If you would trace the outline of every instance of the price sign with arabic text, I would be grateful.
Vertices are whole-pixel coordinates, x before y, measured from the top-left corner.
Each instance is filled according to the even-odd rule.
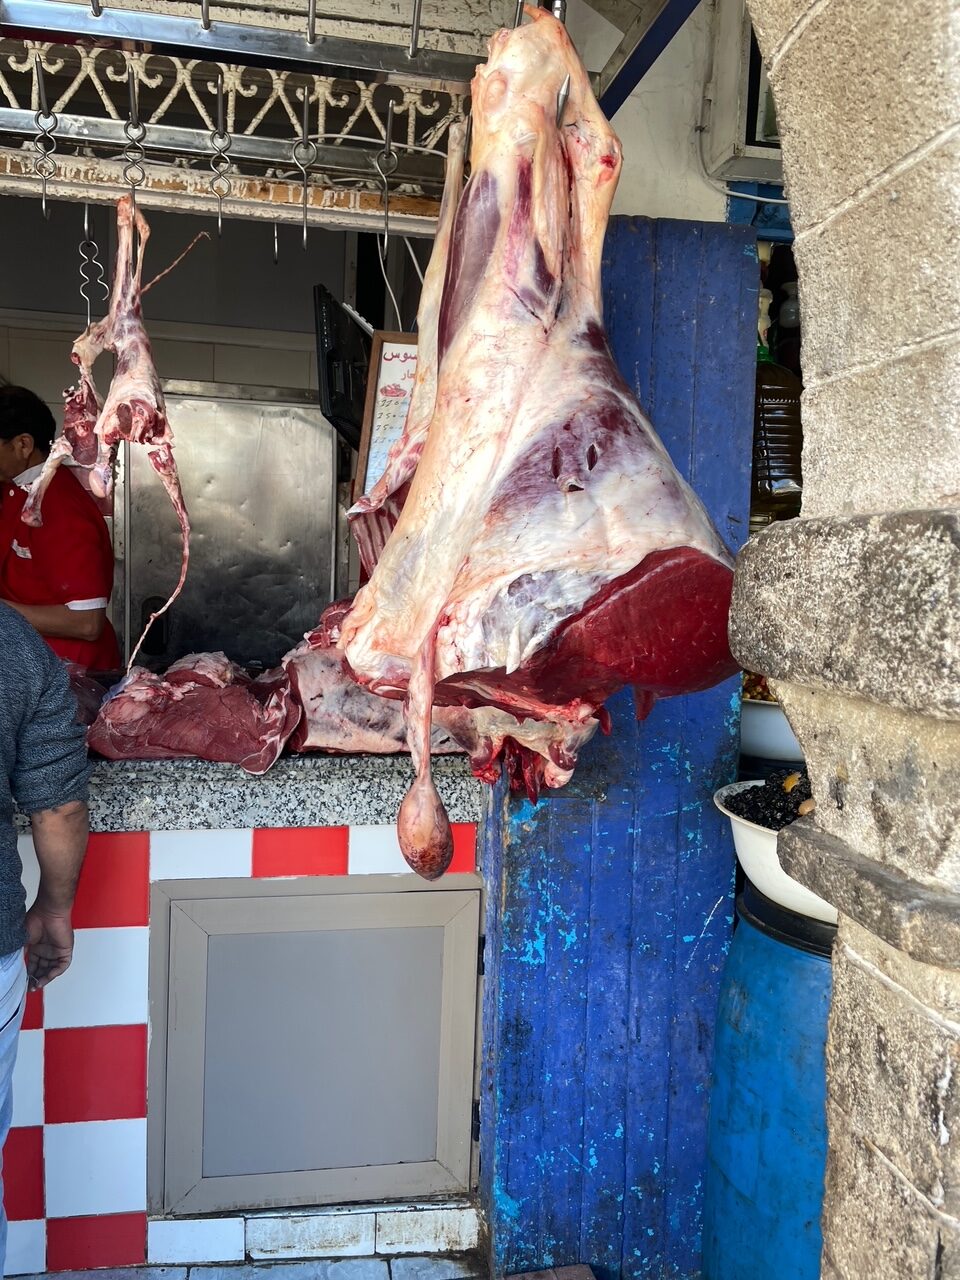
[[[401,435],[409,406],[417,364],[417,335],[378,331],[373,336],[357,472],[354,488],[355,499],[370,489],[384,472],[390,449]]]

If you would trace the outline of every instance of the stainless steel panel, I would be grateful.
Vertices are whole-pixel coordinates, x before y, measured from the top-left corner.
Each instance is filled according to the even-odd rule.
[[[182,486],[192,525],[190,567],[184,592],[145,648],[150,665],[162,666],[189,652],[221,649],[238,662],[272,665],[312,626],[334,595],[336,564],[336,436],[315,406],[250,399],[211,398],[213,390],[206,395],[169,395],[167,401]],[[133,448],[127,461],[124,497],[129,516],[125,531],[125,580],[130,625],[124,640],[128,653],[150,611],[168,595],[177,579],[180,561],[179,526],[166,494],[142,450]]]

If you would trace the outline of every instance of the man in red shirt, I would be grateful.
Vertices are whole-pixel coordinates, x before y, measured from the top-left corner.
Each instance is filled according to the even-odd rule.
[[[35,394],[24,388],[0,385],[0,598],[33,625],[60,657],[96,671],[116,670],[121,665],[117,639],[105,613],[113,584],[114,560],[108,528],[95,502],[67,467],[59,467],[43,499],[41,527],[29,527],[20,518],[30,484],[39,473],[57,430],[50,410]]]

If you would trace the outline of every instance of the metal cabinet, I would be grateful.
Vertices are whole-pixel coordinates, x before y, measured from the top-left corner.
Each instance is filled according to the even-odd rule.
[[[337,435],[308,393],[199,383],[166,383],[165,388],[179,474],[192,526],[189,572],[182,595],[152,629],[142,654],[151,665],[162,667],[189,652],[222,650],[242,664],[272,665],[314,625],[322,611],[344,588],[343,532],[337,506]],[[117,488],[114,537],[118,576],[115,614],[127,654],[153,611],[166,600],[177,579],[181,557],[179,525],[168,498],[143,449],[125,449]]]
[[[426,887],[414,877],[370,877],[272,882],[238,880],[162,882],[155,885],[151,916],[151,1028],[148,1148],[150,1210],[168,1215],[467,1193],[471,1184],[480,886],[475,876],[447,876],[444,889]]]

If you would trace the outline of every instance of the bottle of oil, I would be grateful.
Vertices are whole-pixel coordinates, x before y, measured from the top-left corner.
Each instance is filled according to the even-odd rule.
[[[758,334],[751,512],[751,528],[759,527],[773,520],[790,518],[799,515],[802,489],[801,455],[802,450],[801,401],[802,384],[796,374],[774,361],[767,343],[771,297],[770,290],[761,289]]]

